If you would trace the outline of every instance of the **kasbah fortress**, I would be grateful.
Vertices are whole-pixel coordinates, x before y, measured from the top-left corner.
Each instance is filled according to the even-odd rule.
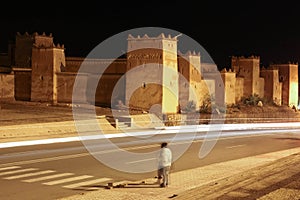
[[[207,95],[213,95],[217,105],[232,105],[236,104],[246,97],[257,96],[268,100],[279,106],[298,107],[298,84],[298,63],[271,64],[266,68],[260,67],[260,56],[245,57],[241,56],[232,56],[230,70],[219,70],[215,64],[202,63],[200,53],[191,52],[181,53],[177,50],[178,38],[162,34],[155,37],[143,36],[133,36],[129,34],[127,40],[127,56],[114,59],[105,59],[74,57],[65,57],[65,45],[54,44],[52,34],[39,33],[27,34],[16,33],[15,42],[8,45],[8,52],[0,54],[0,99],[12,99],[18,101],[47,102],[52,104],[63,103],[72,103],[73,87],[77,76],[81,81],[82,94],[78,100],[84,103],[92,102],[100,106],[111,106],[121,102],[126,108],[138,109],[149,112],[155,104],[157,109],[163,114],[176,115],[189,106],[192,101],[198,109],[206,101]],[[110,64],[102,74],[96,74],[92,71],[77,72],[83,62],[91,69],[103,67]],[[101,76],[95,92],[89,91],[89,84]],[[113,91],[119,81],[118,87],[120,87],[118,95],[114,96]],[[149,69],[136,66],[144,66],[153,62],[154,68]],[[135,68],[137,68],[137,73],[126,73]],[[195,95],[191,95],[191,89],[186,89],[192,87]],[[155,78],[159,84],[152,83]],[[215,79],[218,75],[222,79]],[[187,81],[182,81],[181,76]],[[122,78],[125,74],[126,78]]]

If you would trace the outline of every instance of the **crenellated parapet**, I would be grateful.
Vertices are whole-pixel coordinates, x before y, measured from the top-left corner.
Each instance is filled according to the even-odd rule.
[[[174,53],[174,52],[177,53],[177,36],[174,37],[169,34],[167,36],[163,33],[159,35],[154,37],[146,35],[145,33],[143,36],[138,35],[135,37],[131,34],[129,34],[127,39],[128,43],[128,52],[144,49],[151,49],[162,50]]]
[[[179,72],[180,70],[182,74],[184,70],[185,71],[183,68],[187,68],[188,67],[191,72],[191,74],[193,74],[196,76],[192,79],[197,79],[198,81],[198,78],[194,78],[198,76],[200,77],[201,75],[200,76],[201,69],[201,65],[200,52],[190,51],[185,52],[187,53],[183,53],[179,51],[178,52],[178,64]],[[193,70],[196,69],[196,71]],[[196,73],[193,73],[194,72]]]
[[[206,73],[214,73],[219,72],[218,67],[215,63],[201,63],[201,72]]]
[[[250,56],[231,56],[232,59],[241,59],[239,60],[248,59],[260,59],[260,56],[252,55]]]
[[[51,34],[50,32],[48,36],[44,31],[42,34],[37,33],[39,32],[35,32],[31,34],[30,34],[27,32],[26,32],[23,34],[19,32],[17,32],[16,35],[16,37],[21,38],[28,38],[43,37],[49,37],[53,38],[52,36],[52,32]]]
[[[231,68],[227,69],[228,68],[224,68],[219,71],[222,73],[235,73]]]
[[[59,49],[64,49],[64,44],[57,43],[56,46],[53,42],[53,47]]]
[[[34,36],[34,44],[33,46],[37,48],[51,48],[55,47],[53,40],[52,34],[51,32],[48,36],[44,31],[42,34],[35,33]]]
[[[44,49],[59,49],[63,50],[65,49],[64,44],[59,44],[61,43],[54,44],[53,42],[52,46],[45,45],[44,43],[34,43],[33,46],[33,48]]]
[[[34,34],[30,34],[27,32],[26,32],[23,34],[22,34],[19,32],[17,32],[16,35],[17,38],[25,38],[34,37]]]
[[[161,33],[161,34],[155,37],[147,36],[149,35],[145,34],[142,36],[138,35],[135,37],[131,34],[129,34],[127,40],[163,40],[161,39],[168,40],[172,40],[177,41],[177,39],[179,35],[177,36],[172,37],[169,33],[167,36],[163,33]]]
[[[188,51],[185,53],[180,52],[182,51],[178,51],[178,55],[183,57],[196,56],[200,56],[200,52],[195,52],[195,50],[193,51],[189,51],[191,50]]]

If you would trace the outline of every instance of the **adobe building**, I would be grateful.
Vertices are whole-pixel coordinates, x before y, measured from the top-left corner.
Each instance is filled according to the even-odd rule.
[[[195,102],[197,110],[207,98],[215,98],[220,105],[231,105],[240,102],[243,97],[248,97],[256,94],[263,98],[267,98],[279,105],[298,105],[298,64],[288,64],[272,65],[267,69],[260,69],[260,57],[255,56],[247,57],[231,57],[231,69],[219,71],[217,65],[210,63],[201,63],[201,54],[189,51],[185,54],[178,51],[177,46],[178,38],[161,34],[156,37],[129,35],[127,40],[128,50],[124,58],[112,59],[96,59],[76,57],[65,57],[65,50],[64,45],[54,44],[52,34],[21,34],[17,33],[15,44],[9,44],[8,53],[0,55],[0,98],[13,98],[17,100],[56,103],[86,103],[112,107],[120,101],[130,108],[148,111],[155,108],[161,113],[178,113],[186,107],[190,101]],[[82,84],[78,91],[79,96],[72,100],[75,79],[80,79]],[[83,71],[78,71],[83,62],[88,67]],[[222,79],[217,79],[215,75],[220,75]],[[101,77],[97,85],[93,84]],[[108,66],[104,71],[94,69],[103,69]],[[91,90],[92,86],[96,90]]]
[[[2,99],[9,100],[13,100],[15,95],[14,94],[14,74],[10,72],[6,72],[6,69],[2,70],[0,66],[0,100]]]
[[[0,53],[0,99],[11,100],[15,99],[15,85],[14,80],[15,82],[15,77],[13,72],[12,69],[12,64],[14,61],[14,57],[15,53],[14,52],[15,48],[15,44],[13,43],[9,43],[8,46],[8,52],[6,53]]]
[[[178,52],[178,71],[180,75],[179,88],[179,96],[181,107],[184,108],[190,101],[194,102],[196,107],[200,107],[205,99],[209,95],[211,91],[214,91],[215,86],[214,81],[210,80],[204,80],[202,74],[203,71],[202,68],[201,58],[199,53],[189,51],[185,53]]]
[[[294,106],[297,107],[299,103],[298,101],[299,96],[298,91],[299,93],[298,86],[299,88],[298,69],[298,64],[296,63],[287,63],[285,64],[271,64],[270,67],[271,69],[278,70],[279,74],[279,80],[282,84],[282,92],[281,96],[282,104],[285,105],[292,107]]]
[[[278,69],[274,69],[270,68],[271,69],[265,69],[263,68],[260,73],[263,78],[264,78],[265,82],[265,85],[264,92],[265,90],[264,97],[267,99],[274,102],[277,105],[282,105],[282,82],[280,82]]]
[[[240,77],[244,79],[243,84],[243,96],[246,97],[256,94],[260,97],[264,97],[264,85],[265,81],[264,80],[260,75],[260,57],[256,56],[244,57],[237,57],[233,56],[231,59],[231,69],[235,72],[237,77]]]
[[[147,35],[134,37],[131,35],[128,36],[128,40],[126,84],[126,90],[125,104],[131,107],[136,107],[145,110],[150,110],[153,105],[161,105],[161,113],[177,113],[179,108],[179,100],[178,96],[179,94],[178,73],[177,66],[178,68],[177,57],[177,38],[169,35],[166,37],[163,33],[157,37],[150,37]],[[132,69],[135,73],[129,73]]]
[[[256,56],[245,57],[243,56],[239,57],[233,56],[231,60],[231,68],[228,72],[226,69],[221,70],[221,74],[224,84],[224,101],[227,105],[234,104],[240,101],[243,97],[247,97],[257,95],[262,98],[264,98],[270,102],[272,102],[277,105],[286,105],[290,107],[297,106],[299,104],[298,100],[299,98],[298,89],[298,64],[271,64],[268,68],[264,68],[260,69],[259,62],[260,64],[260,57]]]
[[[60,44],[54,45],[52,36],[40,35],[35,35],[35,40],[32,46],[31,65],[32,72],[31,73],[31,92],[30,101],[37,101],[57,103],[58,101],[58,85],[61,85],[58,81],[58,72],[61,72],[61,68],[65,67],[66,65],[65,61],[64,46],[60,46]]]
[[[243,92],[241,92],[237,91],[237,88],[242,88],[243,90],[243,87],[238,87],[240,86],[236,83],[239,79],[236,77],[236,73],[234,72],[233,72],[230,68],[228,72],[225,68],[221,71],[221,76],[224,83],[224,90],[223,101],[226,102],[227,105],[232,105],[236,103],[239,99],[238,97],[242,95]]]
[[[27,33],[23,35],[17,32],[16,38],[15,55],[15,59],[12,65],[12,69],[15,76],[15,99],[17,100],[36,101],[58,103],[57,84],[58,86],[57,74],[62,66],[65,66],[65,61],[64,46],[54,45],[52,34],[48,35],[44,33],[40,36],[37,32],[31,35]]]
[[[217,65],[213,63],[201,63],[202,80],[203,80],[208,88],[209,93],[205,93],[204,95],[204,99],[202,99],[202,103],[203,102],[211,101],[211,103],[221,107],[225,107],[227,103],[225,101],[224,94],[225,96],[224,80],[223,80]]]

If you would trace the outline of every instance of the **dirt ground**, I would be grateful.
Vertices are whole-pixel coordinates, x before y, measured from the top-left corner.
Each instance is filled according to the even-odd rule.
[[[73,120],[72,106],[77,106],[70,104],[64,103],[60,103],[55,105],[47,103],[33,102],[23,101],[5,100],[7,101],[2,100],[0,103],[0,125],[16,125],[32,123],[57,122]],[[282,119],[285,117],[290,118],[290,120],[299,120],[300,116],[300,111],[296,111],[288,106],[275,106],[265,105],[261,107],[257,106],[241,105],[233,107],[228,107],[226,112],[227,112],[228,117],[234,118],[242,115],[261,116],[261,114],[277,117],[278,119]],[[112,115],[112,111],[108,108],[102,107],[95,107],[96,115]],[[141,112],[136,112],[132,114],[141,114]]]
[[[77,130],[75,125],[72,111],[73,107],[69,104],[62,104],[52,105],[45,103],[34,102],[16,101],[2,101],[0,104],[0,142],[21,141],[25,140],[38,139],[42,139],[60,137],[78,136]],[[96,115],[108,115],[111,113],[110,109],[97,107],[96,110]],[[98,121],[102,121],[109,126],[110,132],[116,129],[112,126],[103,118]],[[87,114],[87,119],[89,117]]]
[[[54,105],[46,103],[8,100],[0,102],[0,141],[3,142],[21,140],[25,140],[29,138],[47,138],[73,136],[77,136],[76,128],[74,124],[73,109],[82,110],[82,115],[88,119],[92,115],[87,113],[88,105],[79,105],[65,104],[61,103]],[[300,121],[300,112],[286,106],[270,106],[266,105],[262,107],[241,105],[227,108],[226,120],[225,123],[255,122],[266,121]],[[111,109],[102,107],[96,107],[92,112],[98,117],[102,116],[102,119],[98,119],[105,125],[105,131],[112,132],[117,131],[113,125],[107,120],[105,116],[110,116],[126,114],[126,111],[114,111],[113,114]],[[132,112],[129,114],[143,114],[136,111]],[[209,113],[207,117],[211,117]],[[141,121],[143,121],[141,116]]]
[[[54,105],[47,103],[34,102],[20,101],[16,101],[10,100],[12,101],[0,101],[0,125],[17,125],[35,123],[55,122],[68,121],[73,120],[73,115],[72,110],[73,108],[71,104],[63,103]],[[106,108],[96,107],[97,114],[104,115],[112,114],[111,113],[110,109]]]

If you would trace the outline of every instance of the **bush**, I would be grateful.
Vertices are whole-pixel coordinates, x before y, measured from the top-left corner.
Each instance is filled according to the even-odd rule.
[[[257,105],[260,100],[264,105],[266,101],[264,101],[266,100],[260,97],[256,94],[253,95],[249,95],[251,96],[243,98],[242,99],[243,104],[248,105]]]
[[[203,100],[202,105],[200,105],[199,110],[200,113],[211,113],[212,109],[212,103],[213,101],[210,95],[206,95]]]
[[[189,101],[186,106],[184,110],[184,111],[189,112],[194,112],[196,109],[196,103],[193,101]]]

